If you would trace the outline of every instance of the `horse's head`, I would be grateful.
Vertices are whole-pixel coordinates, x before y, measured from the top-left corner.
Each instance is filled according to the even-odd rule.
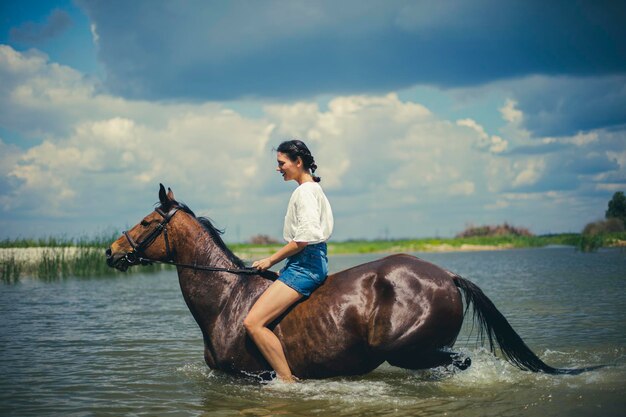
[[[167,229],[167,225],[180,208],[179,204],[175,199],[171,188],[166,192],[165,187],[160,183],[159,197],[160,205],[137,224],[129,230],[124,232],[106,251],[107,264],[120,270],[124,271],[133,265],[145,263],[149,260],[169,261],[171,257],[171,249]]]

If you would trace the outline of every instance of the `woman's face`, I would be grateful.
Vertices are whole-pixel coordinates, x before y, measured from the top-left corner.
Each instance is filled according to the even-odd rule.
[[[294,180],[299,177],[302,173],[302,160],[298,157],[297,161],[292,161],[285,153],[277,152],[277,170],[283,177],[284,181]]]

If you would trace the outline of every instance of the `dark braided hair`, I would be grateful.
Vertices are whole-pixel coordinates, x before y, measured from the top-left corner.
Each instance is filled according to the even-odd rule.
[[[289,140],[281,143],[276,150],[276,151],[287,155],[291,161],[295,162],[299,156],[301,158],[305,169],[311,170],[311,176],[315,182],[320,182],[321,178],[314,175],[317,168],[314,158],[305,143],[299,140]]]

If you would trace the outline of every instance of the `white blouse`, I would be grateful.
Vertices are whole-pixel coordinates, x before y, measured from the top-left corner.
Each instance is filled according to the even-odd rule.
[[[334,221],[330,204],[321,187],[317,182],[304,182],[295,189],[290,198],[284,223],[283,236],[286,241],[306,242],[312,244],[324,242],[328,240],[332,234]]]

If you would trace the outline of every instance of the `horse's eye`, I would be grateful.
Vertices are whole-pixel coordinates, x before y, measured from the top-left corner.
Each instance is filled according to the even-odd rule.
[[[140,224],[145,227],[149,225],[149,222],[145,220],[142,220]]]

